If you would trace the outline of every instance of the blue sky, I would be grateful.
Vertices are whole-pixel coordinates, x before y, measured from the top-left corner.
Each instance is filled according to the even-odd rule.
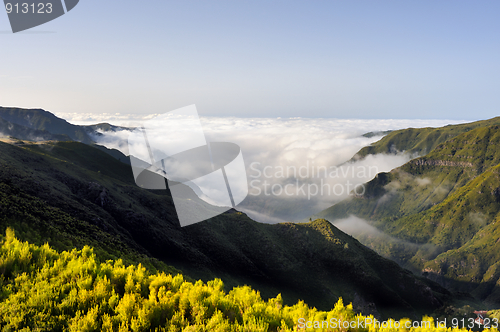
[[[497,116],[500,104],[500,1],[243,1],[109,1],[81,0],[78,6],[61,18],[23,33],[11,34],[6,12],[0,12],[0,106],[40,107],[54,112],[161,113],[194,103],[201,115],[256,117],[404,118],[481,119]]]

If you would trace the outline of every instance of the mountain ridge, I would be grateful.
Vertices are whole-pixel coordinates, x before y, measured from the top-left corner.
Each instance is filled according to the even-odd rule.
[[[73,140],[89,144],[93,143],[93,141],[85,130],[80,126],[68,123],[66,120],[59,118],[53,114],[42,109],[26,109],[11,107],[0,107],[0,117],[12,123],[26,127],[31,129],[44,130],[53,134],[60,135],[66,135]]]
[[[469,123],[454,125],[448,125],[443,127],[435,128],[430,127],[424,128],[410,128],[397,130],[389,132],[383,138],[369,146],[363,148],[351,159],[356,160],[361,159],[370,154],[387,153],[392,154],[404,152],[414,155],[425,155],[431,151],[440,144],[456,136],[479,127],[500,124],[500,117],[496,117],[491,119],[477,121]]]

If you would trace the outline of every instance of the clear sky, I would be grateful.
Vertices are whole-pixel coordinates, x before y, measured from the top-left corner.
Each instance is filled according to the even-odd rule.
[[[0,11],[0,106],[40,107],[54,112],[161,113],[194,103],[201,115],[256,117],[410,118],[482,119],[496,116],[500,109],[500,1],[381,1],[304,1],[215,1],[164,0],[144,1],[130,0],[112,1],[82,0],[71,12],[53,21],[23,33],[11,34],[6,11]]]

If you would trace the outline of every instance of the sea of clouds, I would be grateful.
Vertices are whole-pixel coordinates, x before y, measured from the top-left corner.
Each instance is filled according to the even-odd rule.
[[[237,208],[243,211],[256,220],[264,222],[272,222],[301,220],[348,197],[356,189],[358,193],[362,193],[362,185],[373,178],[379,172],[386,172],[402,165],[413,157],[405,153],[376,155],[357,161],[350,160],[360,149],[382,139],[383,131],[407,128],[435,127],[466,122],[454,120],[357,119],[307,118],[248,118],[226,117],[200,117],[201,123],[208,142],[232,142],[238,144],[241,148],[247,171],[249,195]],[[129,127],[140,126],[142,122],[154,119],[156,114],[145,115],[137,114],[91,114],[62,113],[56,114],[74,124],[93,124],[103,122]],[[100,144],[117,149],[128,155],[127,137],[130,133],[127,129],[114,132],[104,132],[95,138]],[[374,137],[363,137],[367,132],[375,133]],[[170,122],[167,127],[171,130],[177,127]]]

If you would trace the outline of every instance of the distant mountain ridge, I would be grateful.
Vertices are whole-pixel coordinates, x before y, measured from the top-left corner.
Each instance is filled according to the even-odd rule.
[[[45,130],[32,129],[25,126],[19,125],[15,123],[10,122],[0,117],[0,135],[9,137],[13,137],[24,140],[35,141],[42,141],[55,140],[59,141],[72,140],[68,135],[53,134]]]
[[[412,128],[397,130],[389,132],[380,140],[367,147],[363,148],[352,158],[356,160],[364,157],[370,154],[389,153],[394,153],[405,152],[414,155],[424,155],[432,151],[435,147],[449,139],[461,134],[479,127],[483,127],[493,125],[500,124],[500,117],[496,117],[491,119],[456,125],[450,125],[438,128]]]
[[[71,124],[65,120],[57,117],[51,113],[41,109],[32,109],[10,108],[0,107],[0,117],[9,122],[32,129],[43,130],[56,135],[66,135],[73,140],[88,144],[94,143],[86,130],[80,126]]]
[[[95,146],[102,151],[107,153],[122,162],[130,165],[130,159],[118,150],[107,148],[96,143],[96,139],[103,136],[102,132],[127,130],[134,129],[103,123],[83,126],[71,124],[49,112],[41,109],[28,109],[9,107],[0,107],[0,135],[30,141],[76,141]]]

